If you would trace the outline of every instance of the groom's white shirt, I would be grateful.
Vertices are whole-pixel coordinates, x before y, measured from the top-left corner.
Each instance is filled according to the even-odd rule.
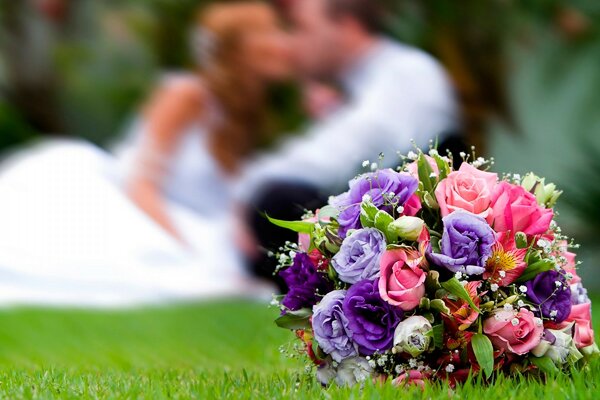
[[[309,183],[326,190],[342,189],[356,173],[364,160],[378,162],[380,166],[389,167],[400,164],[396,151],[406,152],[412,147],[411,138],[420,147],[426,147],[430,139],[442,139],[444,134],[455,132],[458,127],[458,115],[452,87],[443,69],[435,59],[420,50],[382,38],[377,44],[354,65],[342,78],[341,83],[349,96],[349,101],[327,118],[311,125],[304,134],[289,139],[273,152],[257,158],[247,166],[236,191],[240,200],[248,200],[264,183],[274,180],[296,181]],[[377,159],[380,153],[386,155],[382,163]]]

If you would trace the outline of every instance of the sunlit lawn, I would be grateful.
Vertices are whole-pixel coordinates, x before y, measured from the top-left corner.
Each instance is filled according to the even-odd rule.
[[[0,311],[0,398],[10,398],[274,398],[431,398],[448,399],[449,389],[444,386],[432,386],[423,392],[417,389],[400,390],[391,386],[378,387],[370,384],[363,389],[322,389],[314,380],[303,373],[303,366],[296,361],[288,359],[279,353],[279,347],[293,338],[290,333],[275,327],[272,321],[277,312],[263,304],[239,301],[231,301],[207,304],[170,306],[139,310],[115,311],[12,309]],[[589,369],[570,378],[560,377],[543,383],[523,380],[508,382],[502,379],[489,388],[472,383],[454,390],[453,398],[476,399],[529,399],[600,398],[600,362],[594,362]],[[596,329],[600,329],[600,312],[595,312]]]

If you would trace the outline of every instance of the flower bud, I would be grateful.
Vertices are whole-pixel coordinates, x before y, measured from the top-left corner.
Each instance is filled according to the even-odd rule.
[[[517,232],[515,235],[515,239],[516,247],[519,249],[524,249],[528,247],[527,237],[525,233],[521,232]]]
[[[433,331],[431,323],[425,318],[421,316],[412,316],[400,322],[396,328],[394,335],[394,347],[400,352],[405,352],[414,357],[418,356],[428,349],[432,341]]]
[[[544,356],[550,358],[553,362],[559,366],[568,362],[575,362],[583,357],[577,348],[569,331],[573,328],[571,324],[565,328],[560,330],[546,329],[543,337],[541,341],[536,347],[532,349],[532,354],[537,357],[542,357]]]
[[[389,230],[393,232],[398,235],[401,239],[412,241],[416,241],[421,233],[425,224],[423,220],[417,217],[407,216],[401,216],[389,225]]]
[[[521,184],[526,190],[535,195],[538,203],[548,208],[550,208],[554,206],[557,200],[562,193],[562,191],[558,191],[553,183],[546,184],[544,178],[541,178],[532,173],[529,173],[522,179]]]

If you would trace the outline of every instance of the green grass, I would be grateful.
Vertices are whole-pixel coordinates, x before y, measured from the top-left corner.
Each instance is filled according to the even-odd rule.
[[[0,311],[0,398],[249,398],[292,398],[449,399],[450,388],[442,384],[430,385],[424,392],[416,388],[400,389],[387,385],[368,384],[363,388],[321,388],[310,375],[303,373],[303,364],[279,354],[279,347],[292,339],[291,333],[276,328],[272,321],[277,311],[253,302],[230,301],[210,304],[182,305],[123,311],[9,309]],[[559,376],[544,383],[523,378],[512,380],[500,378],[489,387],[472,382],[453,390],[453,399],[554,399],[600,399],[600,362],[596,361],[583,371],[574,373],[571,377]],[[595,321],[600,322],[600,313],[596,313]]]

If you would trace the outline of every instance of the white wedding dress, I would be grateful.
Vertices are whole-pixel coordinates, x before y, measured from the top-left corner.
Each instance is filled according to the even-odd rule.
[[[205,145],[207,127],[193,124],[183,134],[169,168],[164,190],[168,201],[168,212],[174,224],[189,245],[184,247],[130,201],[123,191],[123,180],[135,166],[136,153],[146,135],[143,121],[138,121],[124,141],[112,152],[106,152],[90,144],[74,141],[45,142],[14,156],[4,162],[0,174],[0,304],[42,304],[78,306],[122,306],[178,300],[202,299],[223,296],[240,296],[265,297],[271,288],[253,283],[246,275],[241,258],[232,242],[230,181],[221,171]]]

